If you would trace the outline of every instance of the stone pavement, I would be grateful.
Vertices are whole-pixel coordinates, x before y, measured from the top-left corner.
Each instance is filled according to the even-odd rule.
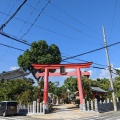
[[[70,119],[74,119],[86,117],[93,116],[99,113],[91,112],[87,113],[89,112],[85,113],[84,113],[81,111],[80,110],[76,105],[70,104],[62,104],[64,105],[56,106],[53,107],[54,109],[53,113],[51,113],[43,115],[32,115],[31,117],[35,118],[39,118],[43,120],[45,119],[48,120],[50,119],[55,120],[53,119],[58,120],[63,120],[66,119],[64,120]]]

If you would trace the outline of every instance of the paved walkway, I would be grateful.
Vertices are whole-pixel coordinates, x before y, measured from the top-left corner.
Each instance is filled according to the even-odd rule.
[[[41,120],[47,119],[45,120],[50,119],[54,120],[54,119],[58,120],[62,120],[66,119],[64,120],[70,119],[74,119],[86,117],[95,115],[98,114],[94,112],[92,113],[83,113],[82,110],[81,112],[79,108],[72,104],[63,104],[65,105],[55,106],[53,107],[54,109],[53,113],[51,113],[43,115],[36,115],[38,116],[34,115],[30,117],[39,118],[43,119]]]

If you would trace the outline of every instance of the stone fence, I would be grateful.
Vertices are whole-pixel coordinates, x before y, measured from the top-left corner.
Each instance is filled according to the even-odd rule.
[[[108,97],[108,99],[103,101],[102,103],[102,101],[98,102],[97,99],[96,99],[89,101],[85,101],[83,98],[83,112],[89,112],[87,111],[92,112],[92,111],[95,112],[105,112],[114,110],[114,108],[112,100],[111,101]],[[118,98],[117,98],[116,102],[117,106],[117,109],[120,109],[120,102]]]
[[[43,103],[38,103],[35,101],[34,100],[32,104],[28,104],[27,106],[25,105],[18,104],[17,109],[18,114],[25,115],[26,115],[30,114],[28,115],[33,114],[45,114],[45,107]]]

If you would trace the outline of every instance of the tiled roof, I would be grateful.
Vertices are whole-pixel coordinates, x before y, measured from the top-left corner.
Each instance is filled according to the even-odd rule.
[[[91,87],[93,92],[108,92],[98,87]]]
[[[2,76],[6,74],[10,74],[17,71],[20,71],[24,73],[26,72],[24,71],[20,68],[18,69],[17,69],[10,71],[6,72],[5,70],[3,73],[0,73],[0,76]]]

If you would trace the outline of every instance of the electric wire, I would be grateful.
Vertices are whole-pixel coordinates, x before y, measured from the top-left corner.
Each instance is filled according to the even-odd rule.
[[[43,14],[57,21],[70,28],[74,30],[87,36],[97,40],[101,40],[88,34],[74,27],[72,27],[72,26],[65,23],[49,15],[44,12],[43,13]]]
[[[14,37],[12,37],[8,35],[3,32],[3,28],[11,21],[18,12],[26,2],[28,0],[24,0],[22,3],[12,15],[11,17],[10,15],[10,17],[5,23],[0,26],[0,30],[2,30],[2,32],[0,32],[0,34],[6,37],[11,38],[14,40],[18,41],[20,40],[18,40]],[[7,53],[8,49],[7,49],[4,55],[0,60],[2,60],[2,59]],[[11,45],[13,43],[12,41]],[[10,10],[9,13],[11,12]],[[15,4],[14,3],[14,5],[15,5]],[[12,8],[11,9],[12,11]]]
[[[75,58],[76,57],[88,54],[94,52],[104,49],[106,47],[110,47],[115,45],[120,44],[120,42],[118,42],[105,46],[101,47],[87,52],[84,52],[84,53],[73,56],[67,57],[63,59],[62,60],[62,61]],[[21,43],[31,46],[32,45],[23,41],[21,41],[15,38],[1,32],[0,33],[1,34],[4,36],[14,40]]]
[[[80,56],[84,55],[98,51],[103,49],[107,47],[110,47],[115,45],[120,44],[120,42],[118,42],[105,46],[101,47],[90,51],[82,53],[83,54],[74,55],[76,56],[67,57],[64,59],[62,61],[74,58]]]
[[[10,0],[5,10],[4,11],[5,14],[8,9],[11,3],[11,0]],[[2,19],[4,15],[4,14],[0,17],[0,21],[2,21]],[[7,19],[7,16],[6,17]]]
[[[14,47],[4,44],[0,43],[1,46],[3,46],[14,49],[22,51],[26,51],[19,48]]]
[[[26,33],[25,33],[21,36],[21,40],[25,35],[29,34],[28,33],[31,29],[40,16],[45,9],[48,5],[50,2],[50,0],[48,0],[48,1],[44,7],[42,9],[34,21],[29,28]]]
[[[76,31],[81,33],[94,39],[101,40],[97,38],[86,33],[76,28],[72,27],[72,26],[65,23],[51,16],[44,12],[43,13],[43,14],[59,22],[64,25],[65,25],[70,28],[74,30],[76,30]],[[34,8],[34,7],[28,4],[25,4],[28,6],[32,8]],[[35,10],[39,11],[37,8]],[[51,2],[50,1],[50,3],[51,3]]]
[[[108,68],[106,68],[95,66],[90,66],[93,68],[97,69],[108,70]],[[74,63],[66,61],[64,61],[70,64],[74,64]],[[112,69],[111,73],[118,75],[117,73],[113,72],[113,71]],[[94,63],[93,62],[93,64],[94,64]],[[113,67],[113,69],[114,69],[114,68]]]
[[[7,14],[11,14],[10,13],[14,7],[16,3],[15,1],[11,8]],[[7,16],[6,16],[3,22],[5,22],[5,21],[7,18]],[[8,8],[7,7],[7,9],[8,9]]]
[[[11,21],[9,20],[13,20],[12,19],[18,12],[21,8],[26,2],[28,0],[24,0],[24,1],[17,9],[13,14],[5,23],[1,25],[0,30],[1,30]]]
[[[26,42],[24,39],[24,41],[20,40],[15,37],[14,37],[2,32],[0,32],[0,34],[6,37],[11,39],[12,40],[25,44],[29,46],[31,46],[31,44]]]
[[[115,6],[113,16],[111,28],[110,32],[110,36],[109,41],[111,38],[111,36],[113,28],[115,16],[117,4],[117,0],[115,2]]]
[[[98,33],[94,30],[86,25],[75,18],[61,9],[62,8],[57,7],[56,5],[51,2],[50,3],[50,4],[63,13],[71,18],[77,22],[81,25],[85,27],[98,35],[102,37],[102,35]]]
[[[90,62],[82,59],[76,58],[72,58],[75,60],[86,62]],[[105,66],[107,67],[109,66],[101,64],[94,62],[93,63],[93,64],[101,66]],[[65,56],[62,56],[66,58],[67,56],[71,56],[69,55]],[[63,52],[62,54],[64,54]]]
[[[120,44],[120,42],[118,42],[105,46],[99,48],[86,52],[73,56],[67,57],[63,59],[62,60],[62,61],[75,58],[76,57],[84,55],[98,51],[104,49],[104,48],[114,46]],[[31,46],[32,45],[23,41],[21,41],[15,38],[1,32],[0,33],[1,34],[4,36],[14,40],[21,43]]]
[[[22,31],[22,30],[26,24],[27,22],[27,20],[28,22],[30,18],[34,12],[36,8],[39,4],[41,0],[38,0],[38,1],[35,6],[26,20],[20,29],[18,35],[17,33],[17,37]]]
[[[42,27],[38,25],[34,24],[34,26],[49,32],[62,36],[68,38],[75,40],[80,41],[81,39],[70,36],[69,36],[65,34],[59,33],[55,31],[51,30],[47,28]],[[17,17],[14,17],[14,19],[16,19],[22,22],[26,22],[26,23],[31,25],[33,24],[29,22],[21,19]],[[1,12],[0,13],[6,14],[5,15],[9,16],[11,15]],[[96,44],[92,41],[88,41],[87,42],[92,43]],[[86,41],[85,39],[84,41]]]

